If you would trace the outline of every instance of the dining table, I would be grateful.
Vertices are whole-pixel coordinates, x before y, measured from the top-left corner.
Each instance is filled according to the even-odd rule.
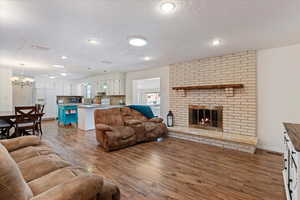
[[[0,111],[0,120],[2,120],[10,124],[12,129],[13,126],[14,128],[15,123],[15,119],[17,115],[16,114],[14,110],[10,110],[12,111]],[[37,113],[33,114],[36,115],[37,117],[41,117],[45,114],[43,113]],[[16,133],[15,132],[9,137],[17,137]]]

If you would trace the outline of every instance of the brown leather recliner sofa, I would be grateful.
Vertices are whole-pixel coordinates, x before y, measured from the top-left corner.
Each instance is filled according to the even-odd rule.
[[[73,166],[69,163],[61,159],[58,155],[53,152],[49,146],[41,142],[39,138],[35,136],[27,136],[18,138],[5,140],[0,140],[0,199],[7,200],[120,200],[120,193],[118,187],[98,176],[88,172],[81,168]]]
[[[144,115],[137,111],[128,107],[120,107],[122,108],[99,109],[95,111],[94,115],[96,131],[96,138],[105,151],[117,150],[128,146],[143,142],[152,141],[167,134],[167,128],[165,124],[162,119],[157,117],[150,119],[146,118]]]

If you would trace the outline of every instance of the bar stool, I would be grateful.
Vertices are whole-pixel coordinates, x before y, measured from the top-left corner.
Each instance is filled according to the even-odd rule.
[[[12,126],[10,126],[12,125],[3,120],[0,120],[0,139],[8,139],[9,137],[9,131]]]

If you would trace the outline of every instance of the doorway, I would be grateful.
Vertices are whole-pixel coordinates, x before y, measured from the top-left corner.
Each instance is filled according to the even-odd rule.
[[[146,79],[134,80],[133,83],[133,104],[142,105],[149,105],[151,108],[155,116],[160,116],[160,78],[152,78],[150,79]]]

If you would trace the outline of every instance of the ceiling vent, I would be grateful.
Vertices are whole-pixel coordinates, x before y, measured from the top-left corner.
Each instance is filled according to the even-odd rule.
[[[38,50],[46,51],[50,50],[50,48],[39,45],[32,45],[31,47]]]
[[[104,60],[102,61],[101,62],[101,63],[106,64],[112,64],[112,62],[110,61]]]

